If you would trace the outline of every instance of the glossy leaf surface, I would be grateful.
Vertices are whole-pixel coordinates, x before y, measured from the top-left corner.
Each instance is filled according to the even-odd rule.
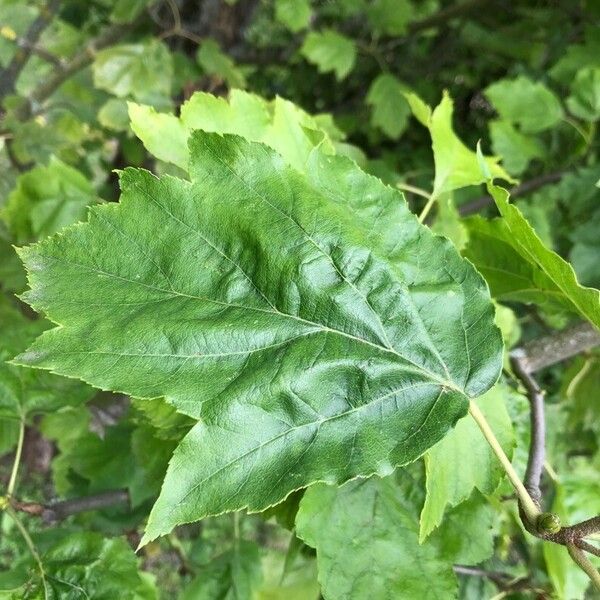
[[[433,236],[407,209],[400,194],[367,176],[345,159],[318,155],[310,179],[299,174],[268,148],[235,137],[195,132],[191,140],[192,183],[169,177],[158,179],[144,171],[128,170],[122,175],[123,196],[120,205],[92,209],[89,222],[21,251],[33,287],[24,298],[62,326],[44,334],[17,362],[79,377],[98,387],[149,398],[163,396],[181,412],[200,420],[175,451],[160,497],[150,517],[145,541],[172,530],[173,525],[244,507],[259,511],[314,481],[342,482],[356,476],[391,472],[395,466],[412,461],[442,437],[466,411],[468,398],[480,395],[494,383],[500,369],[502,346],[485,283],[445,239]],[[396,220],[374,230],[384,207]],[[319,159],[328,163],[328,171],[319,171]]]

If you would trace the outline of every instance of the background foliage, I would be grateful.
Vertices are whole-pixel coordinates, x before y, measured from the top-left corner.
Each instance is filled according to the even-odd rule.
[[[344,172],[347,157],[388,185],[404,191],[408,207],[473,263],[488,283],[507,350],[583,318],[600,326],[598,291],[600,284],[600,203],[597,123],[600,118],[600,4],[592,0],[571,2],[400,0],[96,0],[92,2],[0,0],[0,281],[0,439],[2,480],[15,499],[41,504],[126,489],[129,505],[118,495],[94,510],[51,519],[28,515],[2,519],[0,595],[7,598],[299,598],[472,598],[595,597],[564,548],[536,540],[522,530],[511,489],[473,421],[464,420],[419,460],[382,479],[357,480],[339,488],[318,483],[259,514],[231,513],[180,526],[135,553],[176,447],[197,421],[188,409],[178,412],[162,398],[139,400],[144,391],[117,387],[135,396],[98,391],[81,381],[8,363],[50,325],[15,296],[26,290],[25,272],[14,247],[39,241],[87,217],[89,208],[119,200],[118,171],[130,165],[194,180],[187,143],[192,130],[234,134],[269,145],[317,188],[331,184],[313,152],[317,146]],[[597,395],[600,382],[600,356],[593,351],[540,373],[546,394],[548,456],[543,490],[550,506],[568,522],[600,513]],[[501,381],[477,401],[519,473],[524,473],[529,439],[529,404],[506,361]],[[482,185],[490,174],[503,180],[519,207],[508,204],[500,191]],[[17,489],[9,482],[23,423],[24,439]],[[136,252],[113,241],[111,248],[126,263]],[[66,306],[79,296],[68,281],[59,300]],[[91,315],[112,312],[88,299]],[[96,301],[107,302],[98,289]]]

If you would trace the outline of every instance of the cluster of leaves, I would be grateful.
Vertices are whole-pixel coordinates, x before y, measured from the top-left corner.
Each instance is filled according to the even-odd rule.
[[[12,598],[250,599],[441,598],[526,597],[547,593],[566,600],[584,598],[590,582],[561,547],[526,538],[504,472],[466,409],[475,401],[519,474],[525,470],[529,440],[528,403],[507,362],[508,350],[520,342],[583,319],[600,328],[600,207],[597,123],[600,118],[599,10],[590,1],[531,7],[529,3],[386,0],[225,0],[98,0],[94,2],[0,0],[0,292],[0,446],[3,478],[0,597]],[[592,399],[600,383],[600,355],[594,352],[547,371],[548,474],[543,486],[553,510],[570,522],[600,513],[598,425]],[[102,505],[54,523],[18,512],[16,500],[47,507],[52,499],[98,498],[110,490],[126,490],[130,505]],[[514,189],[517,207],[493,180]]]

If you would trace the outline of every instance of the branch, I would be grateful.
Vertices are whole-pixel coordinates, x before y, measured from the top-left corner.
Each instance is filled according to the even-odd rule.
[[[524,576],[516,576],[502,572],[489,570],[474,566],[455,564],[452,570],[457,574],[467,576],[479,577],[488,579],[497,586],[498,589],[506,594],[508,592],[528,591],[543,594],[544,590],[535,588],[532,583],[530,575]],[[504,597],[501,593],[497,598]]]
[[[512,356],[518,356],[524,370],[530,374],[560,362],[600,345],[600,332],[588,322],[583,322],[565,329],[531,341],[527,343],[519,350],[513,351]]]
[[[13,510],[23,512],[33,516],[41,517],[43,522],[50,524],[60,521],[70,516],[83,512],[105,508],[120,504],[130,504],[129,492],[125,489],[119,489],[105,492],[91,496],[67,500],[46,505],[38,503],[32,503],[10,500],[10,505]]]
[[[408,25],[408,31],[412,34],[444,24],[450,20],[457,17],[463,16],[476,9],[490,0],[470,0],[459,4],[452,5],[430,16],[419,21],[415,21]]]
[[[112,25],[106,29],[69,61],[63,64],[61,70],[57,71],[33,89],[26,103],[17,111],[16,115],[19,120],[24,120],[30,117],[37,104],[42,103],[52,95],[62,84],[76,73],[90,65],[93,61],[97,52],[117,42],[138,25],[145,16],[142,12],[138,17],[129,23]]]
[[[522,183],[509,191],[512,198],[523,196],[546,185],[560,181],[564,174],[563,172],[555,172],[542,175],[538,177]],[[493,198],[489,195],[485,195],[465,203],[458,207],[459,212],[461,216],[465,216],[479,212],[481,209],[494,204]]]
[[[524,365],[523,358],[524,354],[515,352],[511,356],[511,364],[515,374],[523,384],[527,392],[527,396],[530,403],[530,428],[531,436],[528,460],[524,481],[525,487],[536,504],[540,507],[542,498],[540,487],[540,483],[545,461],[545,428],[544,405],[544,394],[534,378]]]
[[[526,389],[530,405],[531,437],[528,460],[524,483],[526,489],[539,508],[542,503],[540,483],[545,461],[545,437],[544,394],[531,373],[561,361],[600,343],[600,333],[588,323],[582,323],[562,331],[534,340],[523,347],[512,352],[510,357],[513,371]],[[589,577],[600,591],[600,574],[584,553],[600,556],[600,549],[586,542],[583,538],[600,531],[600,515],[571,526],[561,527],[558,517],[551,513],[543,513],[534,520],[530,518],[528,506],[521,501],[519,505],[520,518],[526,530],[538,538],[566,546],[571,558]]]
[[[41,9],[39,14],[32,23],[22,39],[18,41],[18,48],[8,66],[4,69],[0,75],[0,101],[10,94],[14,92],[17,79],[30,58],[43,31],[47,28],[58,9],[60,4],[60,0],[49,0],[47,6]]]

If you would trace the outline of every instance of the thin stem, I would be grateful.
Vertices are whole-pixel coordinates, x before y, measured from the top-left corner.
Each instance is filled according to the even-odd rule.
[[[600,590],[600,573],[589,560],[583,551],[572,543],[568,543],[566,546],[570,556],[574,561],[588,576],[594,584],[599,592]]]
[[[434,204],[437,199],[437,197],[432,194],[425,205],[418,217],[418,221],[422,224],[429,213]]]
[[[535,526],[538,516],[541,514],[539,509],[529,494],[502,448],[485,417],[475,402],[471,399],[469,407],[469,412],[477,424],[488,443],[499,460],[517,494],[523,511],[530,522]]]
[[[425,190],[421,188],[405,183],[396,183],[396,187],[403,191],[407,191],[414,194],[418,195],[427,199],[430,199],[431,194]]]
[[[575,540],[575,545],[582,550],[583,550],[600,558],[600,548],[589,543],[584,540]]]
[[[181,16],[177,5],[174,0],[167,0],[167,4],[168,4],[172,14],[174,22],[173,29],[176,30],[180,30],[182,27]]]
[[[25,432],[25,423],[24,418],[21,417],[19,433],[16,450],[10,477],[7,489],[7,496],[12,496],[14,492],[16,485],[19,467],[21,459]]]
[[[48,599],[49,595],[47,586],[46,575],[42,561],[35,545],[25,527],[12,508],[8,507],[6,510],[19,530],[38,568],[44,590],[44,597]]]

